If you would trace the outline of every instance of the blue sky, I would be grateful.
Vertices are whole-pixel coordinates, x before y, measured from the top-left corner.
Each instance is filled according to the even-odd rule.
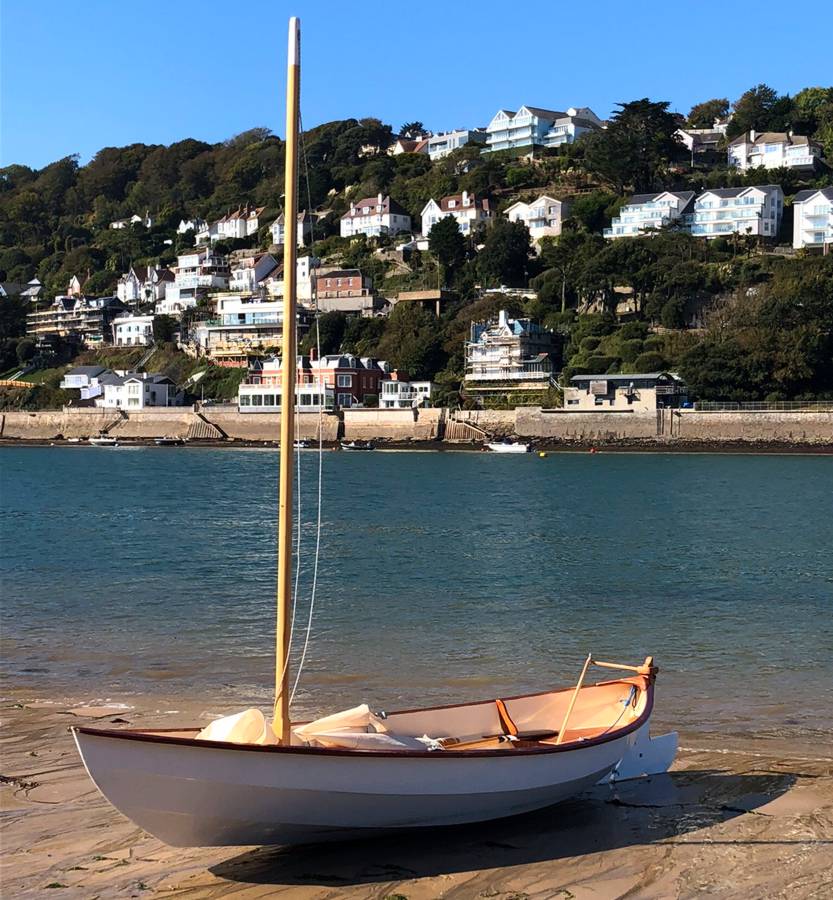
[[[754,6],[729,0],[701,0],[700,4],[597,0],[583,3],[437,0],[290,3],[279,0],[75,0],[0,0],[0,164],[41,165],[75,152],[86,162],[100,147],[133,143],[169,143],[189,136],[214,143],[256,125],[282,133],[287,16],[300,14],[303,32],[302,110],[306,127],[338,118],[376,116],[396,127],[416,118],[434,130],[486,124],[497,109],[527,104],[555,108],[586,105],[605,118],[617,102],[648,96],[685,113],[694,102],[716,96],[735,97],[761,80],[784,92],[833,81],[829,39],[833,29],[833,5],[815,4],[811,15],[792,14],[782,0],[763,0]]]

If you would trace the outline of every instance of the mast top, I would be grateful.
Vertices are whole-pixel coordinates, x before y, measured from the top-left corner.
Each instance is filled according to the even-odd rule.
[[[300,21],[299,17],[294,16],[289,19],[288,42],[288,52],[287,57],[289,66],[300,66]]]

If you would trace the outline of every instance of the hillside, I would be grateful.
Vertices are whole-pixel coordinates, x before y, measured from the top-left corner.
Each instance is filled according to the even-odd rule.
[[[565,334],[565,362],[574,370],[678,366],[707,396],[790,397],[833,392],[830,369],[831,259],[785,259],[743,235],[708,242],[677,232],[605,242],[600,233],[632,191],[700,190],[707,187],[777,183],[788,199],[780,240],[789,242],[790,199],[799,189],[831,185],[829,168],[805,176],[791,169],[732,171],[720,160],[693,164],[673,135],[680,122],[665,104],[644,99],[621,105],[605,130],[529,159],[467,146],[434,163],[424,154],[387,155],[394,129],[374,119],[332,121],[305,133],[301,204],[318,211],[313,254],[367,272],[382,292],[446,283],[459,297],[439,321],[417,309],[396,309],[387,321],[342,321],[333,313],[324,327],[331,347],[376,353],[415,374],[433,376],[454,394],[462,374],[462,343],[470,322],[503,306],[534,317]],[[0,281],[23,283],[37,275],[49,297],[64,290],[71,275],[91,276],[83,288],[90,294],[107,294],[130,264],[169,263],[194,237],[175,233],[181,218],[198,216],[211,220],[246,202],[265,207],[260,233],[236,244],[269,245],[268,225],[279,212],[285,145],[265,129],[254,129],[215,145],[189,139],[167,146],[136,145],[103,149],[84,167],[71,156],[36,171],[16,164],[0,171]],[[389,193],[417,222],[425,201],[464,190],[488,198],[499,213],[516,199],[530,200],[543,192],[574,201],[562,238],[546,242],[540,255],[534,253],[525,228],[502,219],[474,239],[438,232],[429,253],[416,253],[403,265],[380,253],[388,241],[338,238],[338,221],[351,199]],[[760,131],[792,128],[819,141],[833,158],[833,88],[808,88],[789,98],[759,84],[732,103],[718,98],[693,107],[687,125],[700,128],[732,111],[726,140],[750,127]],[[3,372],[27,355],[19,351],[21,316],[4,309],[0,327]],[[534,286],[538,298],[524,303],[492,295],[484,300],[483,287]],[[154,227],[108,228],[111,221],[147,210],[155,216]],[[705,381],[693,369],[732,358],[736,350],[741,357]],[[624,294],[631,300],[631,321],[622,328],[614,315]],[[814,304],[802,304],[808,286],[814,293]]]

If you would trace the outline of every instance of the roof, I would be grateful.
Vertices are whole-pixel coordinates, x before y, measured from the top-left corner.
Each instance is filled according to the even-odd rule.
[[[89,377],[95,377],[105,372],[109,371],[106,367],[100,366],[93,365],[89,366],[78,366],[70,369],[64,374],[69,375],[85,375]]]
[[[312,217],[310,213],[305,209],[297,214],[296,218],[298,222],[310,221]],[[285,215],[283,210],[272,224],[278,224],[283,225],[285,221]]]
[[[725,188],[713,188],[704,190],[702,194],[698,197],[698,201],[707,194],[711,194],[715,196],[728,199],[736,197],[750,190],[760,190],[764,191],[769,190],[782,190],[780,185],[758,185],[741,187]]]
[[[658,198],[664,195],[669,195],[678,198],[683,206],[691,202],[695,195],[694,191],[675,192],[673,191],[661,191],[656,193],[646,194],[637,194],[628,199],[627,205],[638,205],[654,201]]]
[[[644,373],[612,374],[606,373],[582,375],[575,375],[570,378],[570,382],[583,383],[592,381],[601,380],[624,382],[629,382],[637,380],[657,380],[664,376],[672,379],[677,382],[682,383],[682,379],[677,374],[668,372],[661,371],[659,372]]]
[[[808,189],[800,191],[794,196],[793,200],[794,204],[803,202],[817,195],[821,194],[824,198],[833,202],[833,187],[825,187],[827,188],[815,189]]]
[[[442,197],[438,204],[443,211],[450,211],[453,209],[481,209],[486,212],[490,212],[490,207],[489,200],[485,198],[479,198],[474,194],[467,194],[465,206],[463,203],[463,193]],[[455,205],[452,209],[450,205],[451,201],[455,201]]]
[[[333,270],[318,274],[318,279],[334,277],[339,277],[343,278],[348,277],[361,277],[362,273],[358,268],[349,269]]]
[[[130,381],[150,382],[156,384],[168,383],[173,385],[174,381],[167,376],[157,373],[151,373],[129,372],[122,376],[109,372],[98,379],[101,385],[123,385]]]
[[[526,105],[523,107],[534,115],[540,118],[552,119],[567,118],[569,117],[565,111],[558,111]]]
[[[810,144],[810,137],[803,135],[797,135],[786,132],[768,132],[756,133],[753,141],[751,137],[752,132],[745,132],[730,142],[730,146],[746,143],[762,144],[771,143],[787,143],[801,146]]]
[[[371,207],[375,212],[375,208],[380,205],[378,196],[362,199],[351,204],[350,208],[341,218],[341,220],[359,217],[365,215],[361,210],[365,207]],[[395,214],[405,216],[409,215],[399,204],[388,195],[382,198],[381,207],[381,214]]]

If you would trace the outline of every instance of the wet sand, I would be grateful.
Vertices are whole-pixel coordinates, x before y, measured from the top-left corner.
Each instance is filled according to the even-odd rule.
[[[755,898],[825,898],[833,896],[833,754],[828,746],[734,740],[730,750],[718,742],[682,736],[682,749],[671,774],[600,789],[553,808],[502,822],[323,847],[186,850],[169,848],[132,825],[103,800],[86,777],[67,729],[71,724],[90,723],[142,726],[198,723],[206,714],[171,714],[61,701],[36,701],[22,692],[2,700],[2,892],[4,897],[92,897],[262,898],[496,898],[500,900],[638,898],[690,898],[708,896]]]

